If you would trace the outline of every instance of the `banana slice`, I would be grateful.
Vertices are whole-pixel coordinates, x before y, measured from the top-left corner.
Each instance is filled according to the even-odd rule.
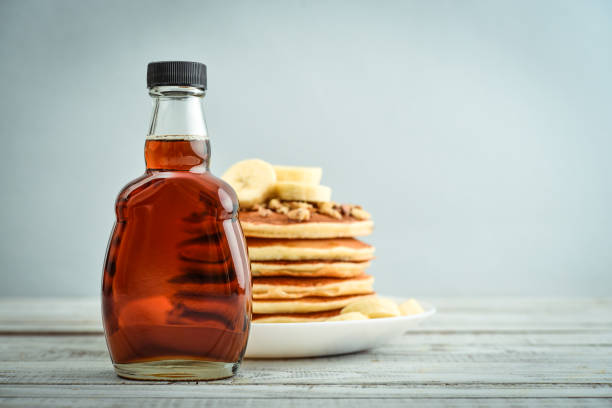
[[[359,320],[367,320],[368,318],[367,316],[361,313],[357,312],[351,312],[347,313],[344,313],[333,317],[328,319],[327,321],[340,321]]]
[[[233,187],[237,194],[241,207],[248,208],[256,204],[262,203],[267,199],[272,187],[276,181],[276,174],[272,165],[260,159],[250,159],[235,163],[221,177]]]
[[[275,165],[274,168],[277,177],[277,181],[282,182],[292,182],[303,183],[311,185],[317,185],[320,183],[322,176],[322,168],[318,167],[307,167],[285,166],[281,166]]]
[[[292,182],[277,182],[273,188],[276,197],[282,200],[293,201],[303,201],[316,202],[331,201],[331,188],[326,186]]]
[[[399,305],[399,309],[402,316],[412,315],[417,314],[424,313],[424,310],[420,304],[414,299],[409,299]]]
[[[374,318],[395,317],[400,316],[400,311],[397,305],[392,301],[388,299],[378,298],[368,298],[350,304],[346,306],[341,310],[341,314],[356,312],[358,312],[370,318]]]

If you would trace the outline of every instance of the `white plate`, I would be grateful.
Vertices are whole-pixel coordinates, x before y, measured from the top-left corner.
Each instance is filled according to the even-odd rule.
[[[252,323],[251,330],[245,357],[250,358],[292,358],[322,356],[349,353],[365,350],[379,346],[400,335],[435,313],[435,308],[430,304],[423,302],[419,302],[426,312],[417,315],[363,320],[328,322],[296,323]]]

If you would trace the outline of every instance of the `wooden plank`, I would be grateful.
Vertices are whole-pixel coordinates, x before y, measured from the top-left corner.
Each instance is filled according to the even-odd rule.
[[[612,299],[606,299],[501,299],[496,298],[468,299],[445,299],[433,301],[438,307],[439,313],[414,331],[420,333],[443,332],[557,332],[578,331],[594,333],[612,329]],[[98,333],[102,331],[99,302],[98,298],[48,299],[2,298],[0,302],[0,333],[25,333],[32,332],[55,333]]]
[[[581,398],[612,398],[612,387],[588,384],[583,386],[573,385],[533,385],[523,384],[511,386],[490,385],[416,384],[399,386],[394,384],[373,386],[351,385],[300,385],[269,386],[241,384],[218,384],[212,383],[187,384],[183,383],[158,384],[150,383],[133,385],[129,387],[121,385],[80,385],[76,387],[59,387],[52,385],[32,385],[0,386],[0,396],[12,398],[26,396],[40,398],[77,398],[86,396],[90,398],[105,398],[111,395],[116,398],[132,398],[136,396],[145,396],[149,398],[203,398],[226,399],[257,399],[280,398],[310,399],[314,398],[335,399],[379,399],[414,398],[419,399],[442,398]]]
[[[100,298],[0,298],[0,333],[15,332],[51,332],[68,333],[72,332],[87,333],[98,333],[102,332]]]
[[[387,344],[376,349],[363,353],[340,357],[344,359],[356,358],[371,359],[393,359],[400,358],[412,361],[463,361],[524,361],[550,363],[553,358],[555,362],[562,361],[577,361],[584,357],[602,358],[606,360],[612,358],[612,332],[598,335],[571,334],[562,336],[546,334],[518,334],[514,335],[468,334],[426,335],[408,334],[392,340]],[[108,360],[108,353],[103,335],[89,336],[0,336],[0,362],[23,361],[47,361]],[[299,360],[308,362],[317,360]]]
[[[360,355],[330,358],[322,358],[310,363],[300,360],[246,360],[235,378],[220,381],[229,384],[297,384],[306,385],[329,384],[375,385],[379,384],[466,383],[501,384],[520,383],[607,384],[612,383],[611,360],[594,357],[586,358],[581,357],[573,361],[528,362],[522,359],[516,361],[496,362],[492,359],[472,362],[469,358],[463,358],[458,361],[438,361],[432,358],[419,361],[411,361],[401,358],[378,360],[374,357],[367,361]],[[120,380],[113,372],[110,361],[67,361],[17,362],[3,363],[0,369],[0,384],[30,384],[97,385],[122,383],[133,385],[138,382]]]
[[[529,407],[561,408],[578,406],[586,408],[609,407],[612,403],[612,399],[592,398],[449,398],[439,398],[357,399],[352,398],[340,399],[324,399],[318,398],[300,399],[288,397],[281,399],[273,398],[245,399],[175,398],[125,397],[121,398],[108,396],[101,398],[91,399],[87,397],[75,398],[60,397],[56,398],[37,398],[27,397],[15,399],[0,397],[0,406],[10,408],[25,408],[38,407],[42,408],[61,407],[103,408],[110,407],[154,407],[195,408],[200,407],[217,408],[238,407],[247,406],[253,408],[284,408],[288,406],[299,408],[325,407],[336,408],[345,408],[376,407],[384,408],[418,406],[452,408],[493,407],[506,407],[510,406],[514,408]]]

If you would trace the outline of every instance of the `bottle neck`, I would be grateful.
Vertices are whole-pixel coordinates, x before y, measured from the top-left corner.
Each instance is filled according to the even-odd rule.
[[[145,159],[148,171],[188,171],[202,173],[208,171],[210,158],[210,147],[203,110],[203,103],[204,91],[198,88],[183,86],[160,86],[149,89],[153,100],[153,112],[145,146]]]

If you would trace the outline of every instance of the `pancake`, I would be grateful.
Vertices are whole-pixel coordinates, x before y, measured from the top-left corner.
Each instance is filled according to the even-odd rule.
[[[354,278],[345,279],[331,278],[305,278],[283,277],[259,277],[253,279],[253,299],[293,299],[316,296],[321,297],[330,297],[359,294],[367,294],[372,292],[372,287],[374,280],[372,276],[364,274]]]
[[[329,311],[305,313],[289,313],[267,314],[253,314],[252,321],[256,323],[287,323],[308,322],[325,321],[331,318],[339,315],[342,309],[329,310]]]
[[[338,238],[345,237],[364,236],[370,234],[373,229],[373,220],[361,220],[351,216],[345,216],[341,219],[337,219],[331,216],[311,211],[310,220],[306,221],[298,221],[290,219],[284,214],[280,214],[275,212],[271,212],[264,216],[257,211],[240,211],[239,218],[245,237],[272,238]]]
[[[361,295],[352,295],[333,297],[306,297],[298,299],[257,299],[253,301],[253,314],[260,314],[296,313],[306,313],[339,309],[355,301],[375,296],[374,292]]]
[[[255,261],[288,260],[328,260],[351,261],[366,261],[373,259],[374,247],[356,239],[352,238],[322,239],[275,239],[247,238],[247,242],[250,260]]]
[[[370,265],[370,261],[361,261],[353,262],[313,260],[314,261],[255,261],[251,262],[251,272],[253,277],[268,276],[283,276],[306,277],[328,277],[347,278],[361,275]]]

